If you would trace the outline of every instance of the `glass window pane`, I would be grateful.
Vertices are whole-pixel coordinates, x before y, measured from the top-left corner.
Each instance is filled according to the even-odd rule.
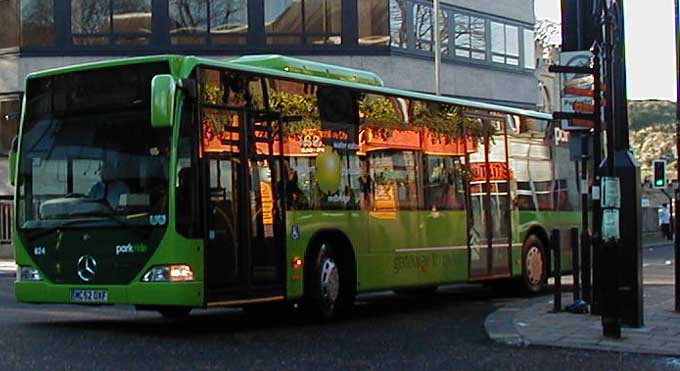
[[[535,63],[536,65],[535,56],[535,45],[534,41],[535,37],[534,32],[535,31],[526,29],[523,31],[524,47],[524,67],[528,69],[535,69]]]
[[[302,32],[302,1],[284,0],[269,0],[265,2],[265,27],[267,33],[298,33]]]
[[[407,4],[406,0],[390,0],[390,7],[389,11],[390,19],[390,29],[391,45],[392,47],[405,48],[407,47]]]
[[[0,9],[4,9],[0,13],[0,24],[2,24],[4,28],[2,32],[0,32],[0,48],[19,47],[19,23],[18,0],[0,0]]]
[[[206,32],[208,23],[207,16],[207,0],[171,0],[169,4],[170,26],[170,33],[172,34],[202,32]]]
[[[486,39],[486,22],[483,18],[471,17],[470,18],[471,44],[471,48],[476,50],[485,52],[487,44]]]
[[[439,25],[441,45],[441,53],[444,55],[448,55],[449,51],[449,32],[450,18],[449,13],[444,11],[440,11],[439,16]]]
[[[420,4],[413,4],[413,23],[416,40],[416,49],[427,50],[431,50],[432,42],[432,8],[428,6]]]
[[[357,2],[358,30],[358,44],[364,46],[388,46],[390,43],[390,37],[388,19],[388,0],[364,0]]]
[[[491,22],[491,41],[492,43],[491,48],[493,53],[498,54],[505,54],[505,29],[503,24],[495,22]]]
[[[21,2],[21,40],[23,46],[52,46],[54,42],[55,29],[54,28],[54,13],[52,0],[25,0]]]
[[[152,21],[151,5],[151,0],[113,0],[113,32],[117,34],[150,34]]]
[[[519,31],[517,27],[513,26],[506,26],[506,54],[515,57],[519,57]]]
[[[335,33],[337,34],[341,32],[341,0],[304,0],[304,7],[305,21],[304,28],[306,33]]]
[[[247,33],[248,29],[248,4],[247,0],[216,0],[210,1],[210,27],[211,33],[223,34],[232,33]]]
[[[197,45],[206,43],[206,37],[194,34],[198,33],[205,33],[208,29],[207,8],[208,4],[207,0],[172,0],[169,2],[170,30],[171,40],[172,44]]]
[[[248,31],[248,0],[218,0],[216,1],[210,1],[210,31],[212,36],[211,40],[213,44],[246,44],[246,35]]]
[[[456,32],[455,39],[455,43],[457,47],[470,48],[470,27],[469,23],[470,21],[470,17],[466,15],[460,14],[456,14],[454,19]]]
[[[71,29],[74,34],[109,34],[111,30],[110,20],[111,14],[110,4],[109,0],[71,0]]]

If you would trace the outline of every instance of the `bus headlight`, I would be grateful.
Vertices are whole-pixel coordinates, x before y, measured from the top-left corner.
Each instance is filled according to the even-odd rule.
[[[172,265],[154,266],[143,276],[142,281],[145,282],[185,282],[194,280],[194,273],[190,265],[180,264],[178,265]]]
[[[28,266],[18,266],[16,273],[16,281],[41,281],[42,278],[39,272],[36,268]]]

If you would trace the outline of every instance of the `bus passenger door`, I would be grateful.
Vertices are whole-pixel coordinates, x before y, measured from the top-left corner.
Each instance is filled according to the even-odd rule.
[[[277,198],[275,181],[281,170],[275,168],[282,161],[275,161],[274,143],[278,135],[276,114],[233,109],[211,108],[203,111],[203,154],[206,166],[204,183],[207,187],[207,209],[206,254],[208,302],[255,299],[283,294],[284,285],[283,258],[284,240],[282,236],[284,213],[277,208]]]
[[[509,277],[511,273],[511,250],[510,179],[511,173],[508,166],[507,147],[504,134],[501,129],[501,134],[492,139],[487,136],[479,146],[478,151],[469,155],[469,163],[471,176],[469,180],[470,200],[469,231],[468,240],[469,245],[470,279],[475,280],[494,278]]]

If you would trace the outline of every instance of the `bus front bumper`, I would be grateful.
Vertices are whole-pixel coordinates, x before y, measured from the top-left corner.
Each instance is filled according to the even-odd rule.
[[[145,305],[165,305],[199,307],[204,306],[204,282],[143,283],[139,282],[126,285],[80,285],[54,284],[44,281],[16,281],[15,286],[15,294],[18,302],[31,303],[76,304],[107,305],[112,304]],[[98,293],[89,300],[88,295],[82,295],[88,293]],[[105,296],[106,300],[101,299]]]

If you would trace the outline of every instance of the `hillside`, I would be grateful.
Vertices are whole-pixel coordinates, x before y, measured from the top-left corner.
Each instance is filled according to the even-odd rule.
[[[638,130],[655,126],[669,126],[669,130],[673,131],[673,128],[675,124],[676,106],[674,102],[657,100],[645,100],[641,101],[629,101],[629,118],[631,130]]]
[[[631,146],[640,162],[643,178],[651,174],[651,162],[656,159],[666,159],[668,163],[668,178],[676,179],[676,161],[677,157],[675,139],[675,111],[676,107],[674,102],[654,100],[646,100],[644,101],[633,101],[629,103],[630,138]]]

